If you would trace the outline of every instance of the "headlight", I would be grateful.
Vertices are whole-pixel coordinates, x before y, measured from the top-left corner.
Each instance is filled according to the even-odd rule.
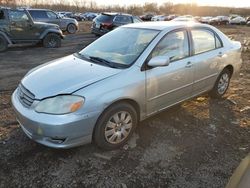
[[[45,99],[38,103],[38,104],[35,109],[35,111],[40,113],[57,114],[57,115],[71,113],[77,111],[84,103],[84,98],[79,96],[69,95],[61,95],[51,98]]]

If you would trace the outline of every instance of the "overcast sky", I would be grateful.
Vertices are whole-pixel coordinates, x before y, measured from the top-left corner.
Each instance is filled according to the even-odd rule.
[[[221,6],[240,7],[250,7],[250,0],[173,0],[170,2],[177,3],[189,3],[193,2],[198,4],[199,5],[210,5]],[[168,2],[168,0],[91,0],[94,1],[98,4],[96,5],[117,5],[115,4],[124,5],[140,4],[156,2],[159,4],[166,2]]]

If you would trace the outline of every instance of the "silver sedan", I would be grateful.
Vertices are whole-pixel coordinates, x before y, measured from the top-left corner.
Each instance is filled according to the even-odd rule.
[[[26,135],[37,142],[53,148],[67,148],[93,142],[105,149],[114,149],[123,145],[129,138],[139,122],[169,107],[206,92],[210,93],[212,97],[220,97],[227,91],[231,76],[238,72],[242,64],[241,55],[241,43],[228,39],[224,34],[214,27],[197,23],[171,22],[155,22],[151,23],[142,23],[127,25],[116,29],[100,38],[79,52],[63,58],[47,63],[28,72],[12,95],[12,102],[18,120]]]

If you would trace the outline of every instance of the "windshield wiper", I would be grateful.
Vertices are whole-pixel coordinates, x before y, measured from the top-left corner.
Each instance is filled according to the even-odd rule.
[[[84,55],[79,52],[75,52],[77,53],[74,53],[74,57],[75,56],[81,59],[86,60],[91,60],[86,56]]]
[[[106,60],[102,58],[93,56],[89,56],[90,60],[91,60],[97,63],[102,63],[108,66],[113,68],[117,68],[119,66],[116,66],[116,64],[114,62]]]

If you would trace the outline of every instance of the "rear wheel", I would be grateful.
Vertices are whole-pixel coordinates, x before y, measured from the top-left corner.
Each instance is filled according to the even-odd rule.
[[[126,103],[119,103],[109,108],[102,114],[97,123],[96,126],[94,134],[94,140],[97,145],[102,148],[107,150],[114,149],[118,148],[125,144],[126,142],[132,134],[136,126],[137,122],[137,114],[135,110],[130,104]]]
[[[52,33],[48,33],[50,34],[47,34],[43,40],[43,46],[47,48],[57,48],[61,46],[61,38],[58,34]]]
[[[231,77],[231,73],[232,74],[229,70],[230,69],[224,69],[221,73],[217,79],[217,80],[211,92],[210,93],[211,96],[215,98],[221,98],[226,92],[229,86],[230,81]]]
[[[76,33],[77,29],[76,25],[72,24],[69,24],[67,27],[67,32],[71,34],[72,34]]]
[[[6,38],[0,35],[0,52],[1,52],[5,51],[8,47],[8,43],[6,39],[4,39]]]

